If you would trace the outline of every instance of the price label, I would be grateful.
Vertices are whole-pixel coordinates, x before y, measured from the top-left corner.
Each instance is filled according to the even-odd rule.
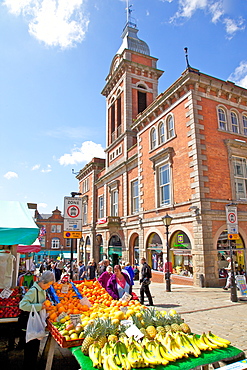
[[[121,325],[128,327],[132,326],[133,324],[133,320],[131,319],[127,319],[129,320],[122,320],[120,321]]]
[[[0,294],[0,298],[9,298],[13,291],[7,288],[3,289],[3,290]]]
[[[63,312],[58,316],[56,321],[58,322],[66,316],[67,316],[67,313]]]
[[[77,324],[80,323],[81,323],[81,318],[80,314],[70,314],[70,318],[75,328]]]
[[[119,300],[123,302],[128,302],[132,297],[132,295],[131,295],[126,292],[125,292],[121,299]]]
[[[84,298],[80,299],[80,303],[83,305],[87,305],[88,307],[92,307],[92,305],[88,299],[87,297],[82,297]]]
[[[133,325],[129,327],[125,332],[128,337],[129,337],[133,336],[135,339],[136,340],[140,339],[144,336],[142,332],[134,325]]]
[[[120,307],[120,309],[122,312],[126,314],[126,313],[128,310],[128,308],[126,307]]]
[[[61,289],[61,293],[67,294],[69,290],[69,284],[63,284]]]

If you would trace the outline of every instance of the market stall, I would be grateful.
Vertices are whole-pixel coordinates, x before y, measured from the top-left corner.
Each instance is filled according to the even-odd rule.
[[[15,201],[0,201],[0,321],[1,325],[8,325],[8,331],[9,347],[13,347],[14,341],[15,326],[18,320],[19,310],[19,306],[18,306],[21,296],[21,291],[16,287],[17,283],[18,270],[19,266],[18,259],[18,245],[20,244],[31,245],[39,235],[39,229],[32,218],[27,204]]]
[[[44,366],[46,370],[51,369],[56,341],[62,348],[68,348],[76,359],[82,370],[92,370],[96,368],[107,370],[146,368],[153,368],[171,370],[179,369],[186,370],[201,367],[205,368],[210,364],[217,368],[219,362],[233,362],[245,357],[243,351],[230,345],[229,341],[210,332],[206,333],[192,334],[189,327],[175,310],[166,311],[159,311],[155,308],[141,305],[138,300],[113,300],[97,281],[85,281],[81,282],[73,282],[55,283],[49,292],[50,301],[45,302],[47,306],[49,335],[42,358],[47,361]]]

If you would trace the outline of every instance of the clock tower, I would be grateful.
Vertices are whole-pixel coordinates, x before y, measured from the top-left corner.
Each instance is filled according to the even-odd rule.
[[[106,84],[102,92],[106,99],[107,116],[106,121],[106,169],[127,160],[127,151],[136,144],[136,132],[132,129],[132,125],[139,113],[143,112],[154,100],[158,94],[158,80],[164,71],[157,69],[157,59],[151,56],[149,48],[145,42],[138,38],[136,25],[127,18],[127,22],[122,34],[122,44],[113,59],[111,64],[109,73],[106,79]]]

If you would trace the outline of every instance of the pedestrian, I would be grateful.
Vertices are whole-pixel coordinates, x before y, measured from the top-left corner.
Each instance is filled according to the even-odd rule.
[[[33,304],[37,312],[41,311],[45,307],[44,303],[46,299],[46,290],[53,284],[55,280],[54,275],[51,271],[45,271],[39,278],[38,282],[34,283],[32,288],[29,289],[22,299],[19,304],[19,308],[23,311],[31,312]],[[24,356],[23,369],[27,370],[31,370],[35,369],[37,362],[40,343],[40,339],[34,339],[24,344]],[[26,327],[21,329],[25,331]]]
[[[229,289],[232,285],[232,276],[231,263],[231,259],[232,258],[228,257],[227,256],[228,266],[224,269],[227,270],[228,275],[225,287],[223,287],[224,290],[228,290],[228,287]],[[234,264],[233,265],[234,267]]]
[[[98,278],[98,280],[102,287],[106,289],[107,285],[108,282],[110,278],[113,274],[113,270],[111,266],[107,266],[106,271],[101,274]]]
[[[79,268],[76,262],[74,262],[73,265],[73,281],[78,281],[79,277]]]
[[[132,285],[134,285],[134,278],[135,274],[133,269],[129,262],[124,262],[123,265],[123,269],[125,273],[125,270],[128,274],[130,278],[131,284]]]
[[[99,269],[99,276],[101,276],[101,274],[102,274],[106,271],[108,266],[109,266],[109,261],[110,260],[106,259],[102,261],[101,262]]]
[[[78,264],[79,266],[79,280],[84,280],[85,278],[86,273],[86,269],[84,263],[81,261],[80,260]]]
[[[153,306],[153,302],[149,287],[149,286],[151,283],[151,279],[152,275],[151,268],[147,263],[145,258],[141,258],[140,263],[142,264],[141,273],[141,277],[140,281],[141,285],[140,290],[140,300],[141,304],[144,304],[144,293],[145,293],[148,299],[150,307],[151,306]]]
[[[130,280],[130,279],[127,273],[121,271],[121,266],[119,265],[115,265],[114,268],[114,273],[110,278],[108,281],[106,289],[108,293],[112,296],[112,298],[117,300],[123,297],[124,293],[127,292],[125,293],[131,294],[132,290],[132,286]]]
[[[87,268],[87,278],[88,280],[92,280],[96,278],[96,272],[97,266],[95,262],[94,264],[94,260],[90,261],[89,262]]]
[[[55,263],[51,263],[51,268],[50,270],[54,275],[56,283],[60,278],[61,277],[60,274],[60,270],[57,268]]]
[[[63,270],[64,266],[64,262],[62,258],[61,260],[59,257],[57,258],[56,267],[58,270],[57,274],[60,275],[59,278],[60,281],[61,277]]]

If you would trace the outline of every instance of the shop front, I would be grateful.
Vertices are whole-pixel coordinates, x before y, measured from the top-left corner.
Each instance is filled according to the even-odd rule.
[[[110,263],[111,266],[114,266],[122,263],[122,244],[121,240],[117,235],[113,235],[110,239],[109,241],[108,256]]]
[[[152,270],[159,271],[163,271],[163,254],[162,249],[163,251],[163,246],[162,241],[159,235],[155,233],[153,233],[149,236],[147,246],[147,260],[149,265],[151,266]]]
[[[220,280],[224,283],[224,281],[227,277],[227,271],[226,269],[228,265],[227,257],[230,257],[230,249],[232,249],[232,254],[233,260],[235,267],[235,271],[237,275],[246,275],[246,264],[245,247],[244,242],[240,234],[239,238],[235,240],[228,240],[228,233],[225,229],[220,235],[217,242],[218,262],[218,276]]]
[[[170,242],[170,259],[172,263],[173,273],[181,276],[185,276],[192,277],[193,275],[193,271],[192,254],[191,250],[192,248],[190,240],[188,236],[185,232],[181,231],[176,231],[172,236]]]

